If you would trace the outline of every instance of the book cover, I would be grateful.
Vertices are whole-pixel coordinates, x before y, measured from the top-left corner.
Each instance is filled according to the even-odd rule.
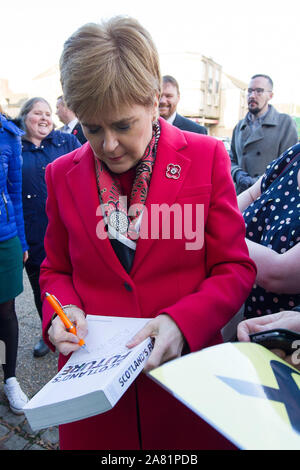
[[[291,450],[300,449],[300,372],[262,346],[252,343],[240,343],[236,342],[216,345],[171,361],[149,372],[149,376],[222,434],[239,448],[249,450]],[[295,350],[295,360],[300,362],[299,351]]]
[[[65,365],[25,406],[24,411],[32,430],[36,430],[80,420],[109,410],[114,406],[143,369],[153,347],[152,340],[148,338],[137,346],[131,349],[126,348],[127,342],[150,320],[142,318],[107,317],[108,316],[87,315],[88,334],[85,339],[88,352],[83,348],[73,353]]]

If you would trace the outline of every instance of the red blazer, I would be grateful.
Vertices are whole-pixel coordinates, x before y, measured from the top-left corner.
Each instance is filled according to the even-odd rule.
[[[88,143],[73,152],[58,159],[47,166],[46,177],[48,190],[47,211],[49,222],[45,240],[46,258],[42,265],[40,282],[43,299],[46,291],[56,295],[63,304],[75,304],[89,314],[146,317],[154,317],[164,312],[170,315],[181,329],[191,352],[221,342],[220,330],[240,308],[248,295],[255,279],[256,271],[254,263],[250,260],[245,242],[245,225],[237,205],[236,196],[230,173],[230,160],[222,143],[210,137],[182,131],[160,119],[161,133],[146,205],[151,220],[151,204],[177,204],[183,208],[185,204],[204,205],[203,231],[205,236],[203,246],[196,250],[186,250],[186,244],[192,241],[186,238],[178,239],[174,234],[174,221],[171,216],[171,239],[139,239],[130,276],[122,267],[111,246],[109,239],[97,238],[97,226],[100,222],[93,153]],[[200,419],[142,374],[113,410],[99,416],[61,427],[61,448],[68,449],[144,449],[180,449],[222,448],[222,439]],[[44,301],[43,320],[45,339],[48,343],[47,330],[53,312]],[[168,164],[177,165],[175,178],[169,178]],[[67,359],[60,357],[60,367]],[[142,233],[147,222],[143,217]]]

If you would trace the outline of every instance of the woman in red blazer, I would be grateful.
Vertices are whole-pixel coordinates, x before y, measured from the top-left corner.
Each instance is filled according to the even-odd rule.
[[[101,25],[85,25],[72,35],[65,44],[60,65],[65,101],[79,118],[88,141],[83,147],[58,159],[47,167],[46,176],[48,191],[47,211],[49,223],[45,239],[46,258],[43,262],[40,281],[43,299],[47,291],[55,295],[66,308],[68,316],[76,324],[79,336],[86,334],[85,314],[153,318],[131,342],[130,347],[148,336],[154,337],[154,348],[146,366],[148,370],[172,358],[221,342],[220,330],[241,307],[253,284],[256,271],[246,249],[244,223],[237,206],[235,192],[230,173],[230,162],[223,144],[210,137],[182,131],[157,118],[161,79],[157,52],[149,34],[134,19],[117,17]],[[228,442],[208,425],[142,373],[113,409],[107,413],[60,427],[60,447],[65,449],[218,449],[230,446]],[[53,313],[48,303],[44,302],[43,318],[45,340],[60,351],[59,368],[68,360],[67,355],[79,347],[75,336],[67,332],[58,317],[51,321]],[[129,209],[120,196],[128,197]]]

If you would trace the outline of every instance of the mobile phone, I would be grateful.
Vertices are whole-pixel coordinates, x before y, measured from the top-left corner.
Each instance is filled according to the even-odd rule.
[[[289,355],[296,351],[300,344],[300,334],[296,332],[290,330],[284,329],[272,329],[274,330],[263,331],[258,333],[254,333],[249,335],[251,341],[257,344],[259,344],[269,349],[280,349]],[[298,339],[299,343],[292,344]]]

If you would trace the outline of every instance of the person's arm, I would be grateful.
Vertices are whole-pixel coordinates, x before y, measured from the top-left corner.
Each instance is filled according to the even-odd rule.
[[[235,176],[237,172],[237,171],[241,171],[242,169],[239,164],[238,161],[235,144],[235,135],[237,131],[237,126],[236,126],[233,131],[231,143],[231,145],[229,153],[231,162],[231,175],[234,182],[236,182]]]
[[[84,336],[85,322],[85,316],[82,307],[82,303],[73,286],[72,273],[72,264],[69,256],[68,243],[68,235],[67,230],[60,217],[59,211],[55,195],[55,190],[52,178],[52,164],[49,164],[46,169],[46,178],[48,195],[46,208],[48,219],[48,224],[44,242],[46,254],[46,257],[41,266],[40,278],[41,296],[43,300],[43,325],[44,339],[52,350],[54,344],[64,355],[74,350],[74,340],[77,344],[76,338],[72,334],[67,338],[61,320],[57,318],[53,320],[53,326],[51,320],[53,315],[53,311],[47,301],[44,300],[46,291],[47,292],[56,296],[62,305],[73,305],[72,309],[68,310],[68,315],[70,315],[70,320],[74,322],[81,335]],[[65,343],[69,341],[69,350]],[[61,351],[60,343],[64,343]]]
[[[11,139],[11,145],[3,151],[7,152],[8,162],[7,189],[14,208],[14,213],[18,234],[22,247],[24,255],[24,259],[26,260],[28,245],[26,241],[25,235],[22,200],[22,168],[21,145],[20,137],[14,135]]]
[[[241,212],[242,212],[253,202],[261,195],[261,186],[262,176],[260,179],[256,181],[253,185],[240,194],[239,194],[237,198],[238,202],[238,206]]]
[[[231,161],[231,175],[234,182],[236,186],[236,191],[238,195],[243,192],[253,185],[257,181],[257,177],[251,177],[240,165],[237,154],[236,150],[235,141],[235,134],[240,131],[236,128],[234,129],[231,143],[231,147],[229,153]]]
[[[268,291],[280,294],[296,294],[300,293],[300,265],[299,261],[300,253],[300,243],[299,243],[284,253],[280,254],[271,249],[247,239],[246,240],[250,256],[254,261],[257,267],[257,274],[256,283]]]
[[[282,138],[279,145],[279,151],[278,156],[280,155],[288,149],[293,146],[299,141],[297,129],[295,121],[289,116],[285,116],[285,125],[281,127],[281,132]]]

